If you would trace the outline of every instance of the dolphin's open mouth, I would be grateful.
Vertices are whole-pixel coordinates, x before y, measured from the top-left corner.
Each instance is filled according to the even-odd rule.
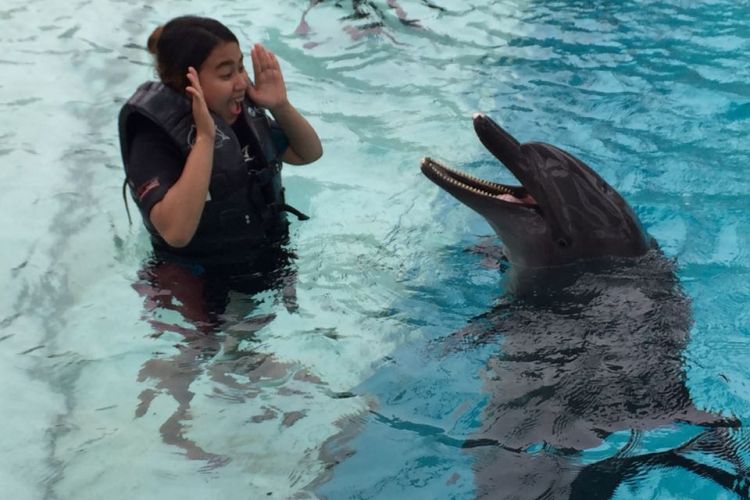
[[[538,208],[537,203],[523,186],[510,186],[477,178],[462,172],[454,170],[430,158],[423,158],[421,164],[422,172],[429,178],[442,187],[451,187],[471,192],[477,195],[515,204]]]

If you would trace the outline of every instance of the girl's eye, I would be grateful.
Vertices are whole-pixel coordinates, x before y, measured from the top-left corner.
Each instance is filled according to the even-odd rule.
[[[221,79],[225,80],[229,80],[231,78],[232,74],[233,73],[226,73],[228,74],[223,74],[219,75]]]

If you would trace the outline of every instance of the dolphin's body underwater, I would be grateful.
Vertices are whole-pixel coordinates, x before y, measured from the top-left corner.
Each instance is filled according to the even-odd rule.
[[[663,256],[623,197],[583,162],[557,147],[540,143],[520,143],[487,116],[480,114],[474,116],[474,127],[480,140],[518,179],[522,186],[509,186],[474,178],[427,158],[422,161],[422,172],[432,181],[484,217],[502,241],[510,266],[509,293],[490,311],[472,320],[456,337],[467,343],[499,343],[499,354],[489,360],[484,382],[489,395],[479,427],[465,446],[474,455],[477,495],[489,498],[597,498],[596,491],[583,494],[577,476],[587,469],[593,475],[590,459],[581,458],[613,432],[630,430],[637,440],[638,432],[683,422],[711,428],[736,426],[735,420],[695,408],[686,386],[682,360],[691,324],[690,304],[674,273],[673,262]],[[599,497],[610,497],[619,457],[608,457],[609,486]],[[633,459],[621,479],[632,476]]]

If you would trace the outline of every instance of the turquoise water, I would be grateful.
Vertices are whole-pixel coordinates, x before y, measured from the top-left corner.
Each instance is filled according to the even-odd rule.
[[[306,12],[307,33],[297,29],[309,2],[285,0],[250,5],[234,2],[8,1],[1,6],[0,157],[2,185],[0,267],[6,298],[0,304],[1,447],[0,484],[7,498],[473,498],[472,457],[459,448],[480,417],[483,366],[497,346],[445,355],[440,341],[486,310],[503,294],[499,272],[474,247],[496,245],[487,223],[420,176],[418,160],[427,154],[482,176],[509,179],[474,137],[469,116],[476,110],[487,112],[522,140],[544,140],[571,151],[590,164],[628,199],[667,255],[676,259],[681,283],[692,300],[694,323],[684,362],[690,393],[697,405],[747,420],[750,413],[749,221],[748,126],[750,122],[750,7],[740,2],[576,2],[400,0],[400,6],[419,26],[404,24],[384,0],[362,6],[364,19],[342,19],[354,12],[350,2],[325,2]],[[203,355],[185,356],[186,339],[196,326],[174,309],[147,307],[135,287],[150,248],[143,228],[127,223],[120,192],[122,181],[116,126],[118,108],[139,82],[154,77],[144,42],[155,24],[187,12],[219,17],[233,29],[245,46],[260,40],[279,55],[293,102],[310,118],[324,142],[325,158],[310,166],[284,169],[288,200],[313,218],[292,227],[298,309],[290,313],[277,290],[231,297],[225,328],[212,336]],[[620,486],[615,498],[736,498],[727,488],[682,469],[648,470]],[[687,441],[692,429],[677,427],[646,434],[635,453],[657,452]],[[628,438],[617,433],[585,456],[590,462],[612,456]],[[362,35],[356,30],[377,21],[383,25]],[[170,326],[156,338],[155,322]]]

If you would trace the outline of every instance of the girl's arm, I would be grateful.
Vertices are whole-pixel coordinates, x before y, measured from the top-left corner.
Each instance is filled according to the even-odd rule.
[[[269,109],[274,118],[289,140],[289,146],[282,159],[286,162],[293,164],[305,164],[313,162],[322,156],[322,146],[316,132],[306,119],[291,104],[288,100],[282,73],[278,61],[273,53],[266,50],[261,44],[256,44],[251,52],[254,74],[254,82],[250,82],[247,91],[248,96],[258,105]]]
[[[215,125],[206,105],[196,70],[191,67],[187,76],[192,85],[185,88],[192,99],[193,114],[196,125],[196,138],[179,179],[167,192],[162,200],[153,206],[149,215],[151,222],[165,241],[172,247],[184,247],[190,242],[198,226],[207,197],[213,163]]]

